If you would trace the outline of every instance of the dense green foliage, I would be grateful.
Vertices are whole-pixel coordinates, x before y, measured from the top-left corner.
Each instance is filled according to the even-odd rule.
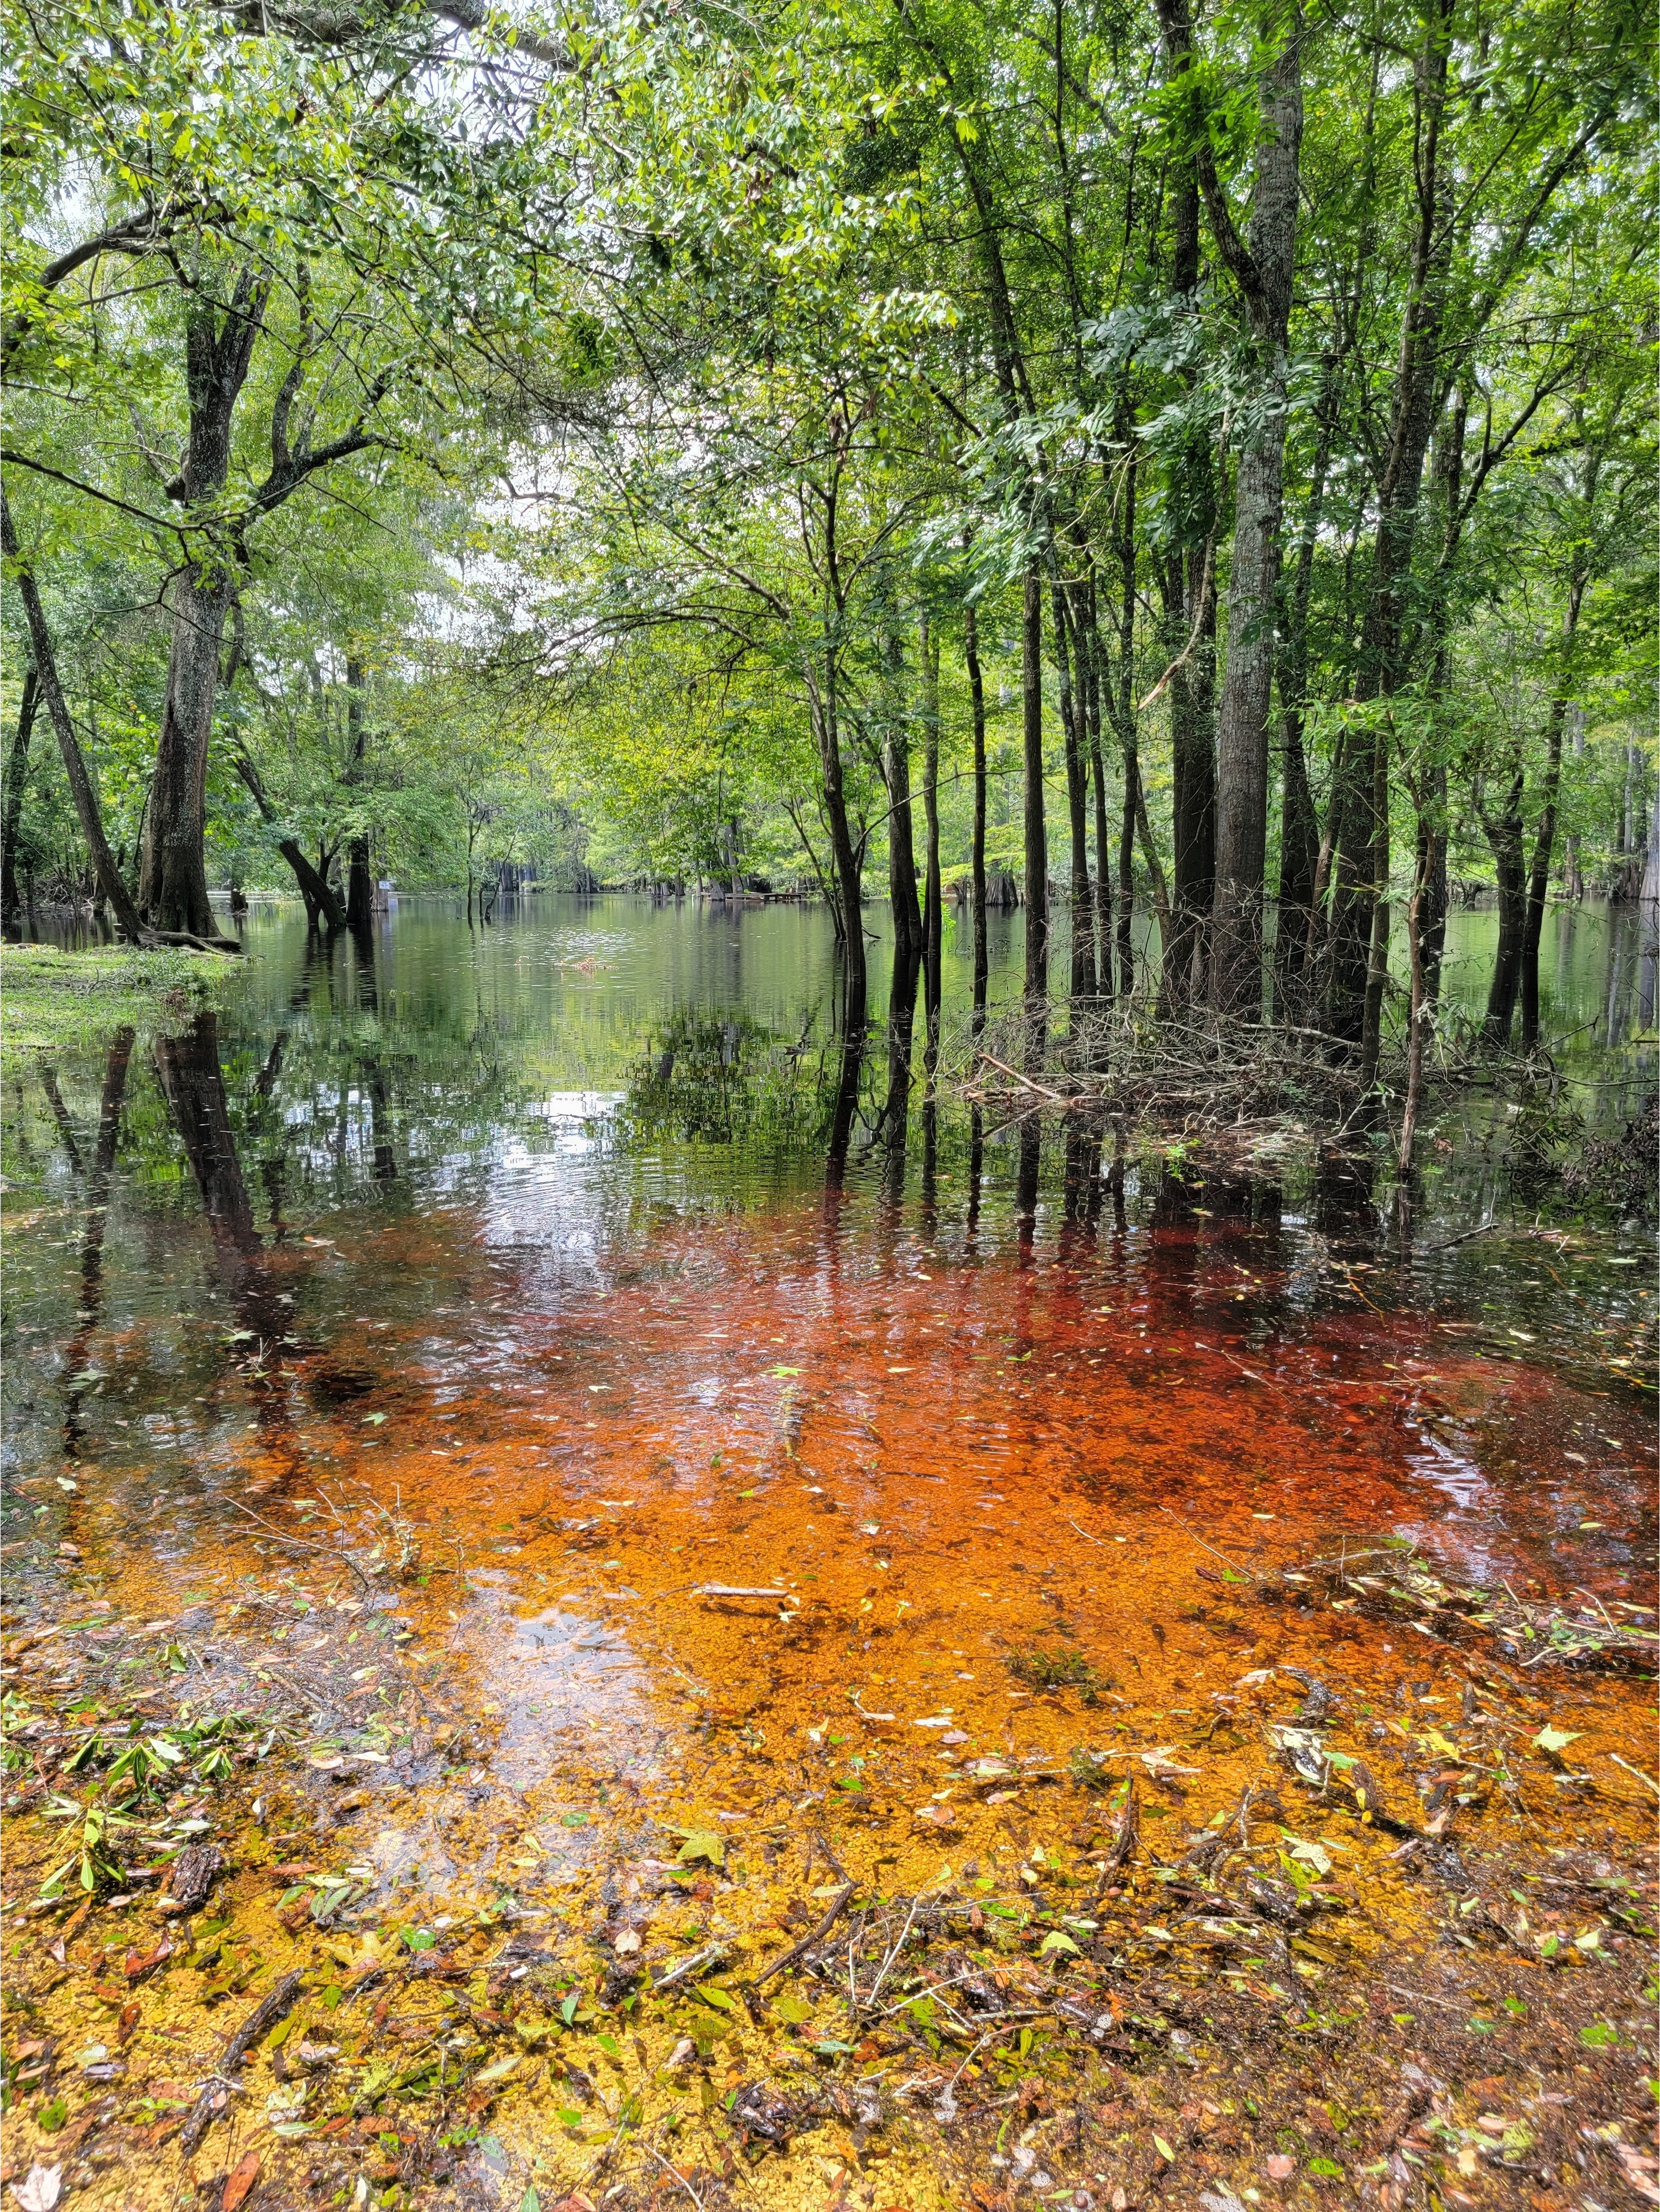
[[[1151,1004],[1305,1009],[1375,1052],[1389,893],[1411,903],[1414,1002],[1429,1017],[1447,899],[1496,880],[1504,923],[1492,1026],[1507,1035],[1548,896],[1637,893],[1653,844],[1652,155],[1645,26],[1631,2],[1365,0],[1349,10],[946,0],[642,9],[616,18],[472,6],[168,7],[155,0],[53,0],[9,11],[6,495],[114,854],[152,926],[210,933],[204,881],[301,890],[325,923],[362,912],[374,876],[493,896],[504,883],[805,886],[836,907],[887,890],[896,938],[927,961],[935,902],[975,873],[1024,879],[1037,987],[1049,881],[1074,889],[1051,957],[1082,1005],[1134,988]],[[15,899],[88,892],[84,830],[30,675],[39,644],[6,595]],[[1132,898],[1158,912],[1162,969],[1136,973],[1123,918]]]

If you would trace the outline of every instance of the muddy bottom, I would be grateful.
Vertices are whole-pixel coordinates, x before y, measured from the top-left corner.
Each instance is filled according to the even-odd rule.
[[[616,1284],[538,1296],[533,1263],[471,1257],[414,1218],[265,1253],[259,1296],[303,1306],[350,1285],[449,1282],[419,1316],[342,1322],[326,1345],[228,1339],[216,1382],[144,1425],[115,1412],[159,1355],[143,1320],[87,1341],[72,1441],[26,1565],[7,1668],[9,2165],[102,2203],[313,2200],[933,2204],[1273,2202],[1304,2193],[1570,2203],[1652,2191],[1643,2088],[1653,1619],[1627,1591],[1649,1540],[1641,1419],[1606,1376],[1530,1365],[1478,1323],[1382,1306],[1385,1283],[1340,1268],[1316,1299],[1263,1273],[1252,1228],[1097,1229],[1074,1249],[845,1235],[824,1206],[662,1230]]]

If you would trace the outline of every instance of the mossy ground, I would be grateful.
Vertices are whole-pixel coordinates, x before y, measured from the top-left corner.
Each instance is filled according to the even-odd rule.
[[[125,1024],[143,1032],[170,1028],[185,1019],[236,971],[225,957],[174,948],[144,950],[117,945],[70,952],[39,944],[0,946],[0,1066],[9,1066],[35,1054],[70,1050],[107,1036],[112,1029]]]

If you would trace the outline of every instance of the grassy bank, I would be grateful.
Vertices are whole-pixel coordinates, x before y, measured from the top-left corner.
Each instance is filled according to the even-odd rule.
[[[0,946],[0,1065],[15,1065],[21,1057],[67,1049],[91,1042],[124,1023],[141,1030],[166,1030],[188,1017],[238,970],[230,960],[220,956],[179,949],[141,950],[116,946],[71,952],[39,945]]]

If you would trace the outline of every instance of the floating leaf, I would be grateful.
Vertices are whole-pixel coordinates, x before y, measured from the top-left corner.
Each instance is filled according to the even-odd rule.
[[[235,2212],[254,2186],[260,2172],[260,2160],[257,2153],[250,2151],[226,2177],[221,2203],[221,2212]]]
[[[1560,1753],[1572,1742],[1579,1739],[1579,1732],[1566,1731],[1552,1724],[1542,1728],[1532,1740],[1535,1747],[1548,1754]]]
[[[717,1832],[703,1829],[677,1829],[672,1832],[682,1836],[684,1839],[677,1856],[679,1863],[690,1864],[701,1861],[717,1868],[725,1864],[725,1840]]]
[[[21,2184],[11,2184],[11,2194],[22,2212],[52,2212],[58,2201],[61,2191],[62,2166],[36,2165],[31,2166]]]

